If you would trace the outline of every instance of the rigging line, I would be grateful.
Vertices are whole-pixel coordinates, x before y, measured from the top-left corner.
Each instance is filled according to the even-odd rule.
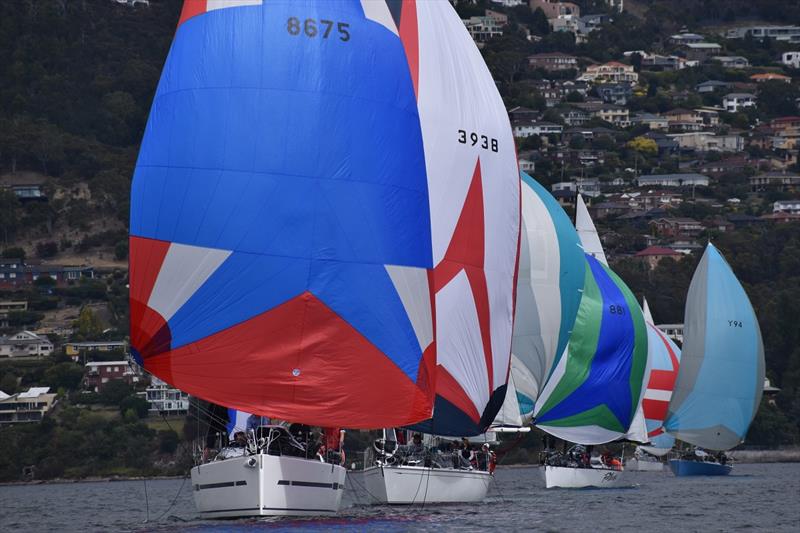
[[[155,521],[157,522],[161,520],[174,506],[185,485],[186,480],[189,478],[189,473],[183,477],[182,482],[175,496],[169,506]]]
[[[149,502],[147,488],[147,477],[143,478],[144,488],[146,507],[146,520],[143,522],[145,523],[149,522]]]

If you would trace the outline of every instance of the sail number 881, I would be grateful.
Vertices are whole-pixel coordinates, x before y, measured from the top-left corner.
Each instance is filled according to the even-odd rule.
[[[623,315],[625,314],[625,309],[623,306],[619,305],[609,305],[609,310],[610,314]]]
[[[328,39],[335,24],[336,30],[339,36],[339,40],[346,42],[350,40],[349,23],[335,21],[322,19],[318,21],[314,19],[309,18],[302,21],[296,17],[290,17],[287,21],[286,31],[291,35],[299,35],[301,32],[311,39],[318,36],[324,39]]]
[[[475,132],[468,132],[462,129],[458,129],[458,142],[462,144],[469,144],[473,146],[479,145],[483,149],[491,149],[492,152],[498,152],[498,140],[494,138],[490,138],[485,135],[480,135]]]

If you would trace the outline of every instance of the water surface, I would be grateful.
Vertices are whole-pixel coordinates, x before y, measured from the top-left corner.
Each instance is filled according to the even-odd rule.
[[[614,489],[546,490],[538,468],[499,468],[488,498],[482,504],[396,507],[366,505],[367,496],[348,485],[342,512],[337,517],[308,519],[276,518],[207,521],[199,519],[195,511],[188,480],[165,480],[0,486],[0,532],[53,531],[180,531],[197,532],[224,531],[236,532],[251,531],[398,531],[538,531],[590,532],[606,530],[663,532],[720,531],[800,531],[800,464],[738,464],[729,477],[674,477],[670,472],[656,473],[625,472],[627,487]]]

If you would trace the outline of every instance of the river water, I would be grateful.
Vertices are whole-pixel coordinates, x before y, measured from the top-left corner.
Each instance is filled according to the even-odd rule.
[[[675,477],[670,473],[625,472],[626,489],[545,490],[539,468],[499,468],[488,498],[482,504],[403,507],[368,506],[352,500],[356,492],[348,488],[341,514],[335,518],[307,519],[257,519],[206,521],[197,519],[188,480],[160,480],[0,486],[0,532],[45,531],[192,531],[316,531],[327,529],[342,531],[541,531],[590,532],[607,530],[660,532],[721,531],[800,531],[800,463],[788,464],[738,464],[729,477]]]

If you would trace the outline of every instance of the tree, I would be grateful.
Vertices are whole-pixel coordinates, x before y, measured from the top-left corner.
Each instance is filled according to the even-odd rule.
[[[119,405],[121,414],[125,414],[129,410],[135,413],[139,419],[147,417],[149,410],[149,404],[146,399],[140,397],[135,395],[129,395],[121,400]]]
[[[18,227],[19,223],[17,212],[19,205],[18,197],[12,191],[5,189],[0,189],[0,230],[2,234],[4,244],[7,245],[9,241],[9,235],[13,235]]]
[[[48,242],[37,243],[36,249],[38,257],[43,258],[48,258],[52,257],[56,255],[58,251],[58,245],[56,242],[48,241]]]
[[[800,98],[800,91],[796,84],[779,81],[767,81],[760,85],[757,105],[759,110],[769,116],[773,116],[792,115],[797,113],[797,99]]]
[[[76,390],[79,386],[83,377],[83,368],[78,364],[71,362],[63,362],[55,365],[46,370],[44,376],[45,381],[50,387],[57,388],[63,388],[67,390]]]
[[[99,398],[102,404],[109,405],[120,406],[123,400],[131,395],[133,391],[130,385],[126,381],[119,379],[115,379],[105,383],[100,391]]]
[[[76,325],[78,335],[84,339],[95,338],[101,334],[103,330],[103,326],[100,320],[91,308],[84,306],[81,310]]]
[[[625,145],[632,150],[641,154],[654,156],[658,151],[657,143],[652,139],[642,136],[633,138]]]
[[[14,258],[24,260],[26,256],[24,249],[17,247],[10,247],[12,248],[7,248],[2,252],[2,257],[7,259]]]
[[[532,20],[530,26],[533,33],[544,36],[550,33],[550,25],[546,15],[541,8],[537,8],[532,15]]]

